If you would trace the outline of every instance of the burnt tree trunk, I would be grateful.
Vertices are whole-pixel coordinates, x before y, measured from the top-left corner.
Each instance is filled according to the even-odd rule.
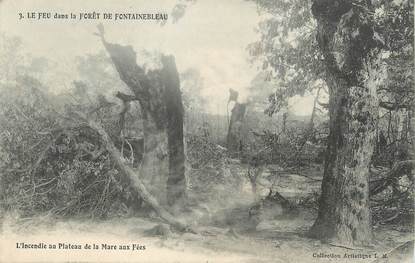
[[[236,102],[232,110],[231,117],[229,124],[228,132],[227,137],[227,144],[228,152],[232,155],[230,156],[238,155],[242,150],[242,140],[241,131],[245,114],[246,112],[246,104]]]
[[[186,193],[185,160],[183,134],[183,108],[180,89],[180,83],[174,57],[170,56],[161,56],[162,69],[145,72],[136,62],[136,54],[131,46],[124,46],[108,43],[104,38],[102,32],[101,37],[104,45],[110,56],[121,79],[134,93],[135,99],[139,101],[144,118],[144,154],[141,172],[151,194],[157,197],[160,203],[171,205],[184,200]]]
[[[379,51],[374,37],[375,33],[371,25],[370,18],[366,17],[361,6],[352,5],[352,1],[342,0],[313,0],[312,12],[318,22],[317,39],[326,67],[326,81],[329,87],[329,101],[330,131],[326,156],[321,198],[320,196],[318,217],[309,232],[310,236],[322,239],[328,239],[344,245],[362,245],[370,243],[372,238],[371,221],[369,206],[369,166],[373,152],[376,134],[376,126],[379,102],[376,93],[378,87],[386,75],[385,66],[380,60]],[[361,2],[368,9],[372,8],[365,2]]]
[[[169,162],[169,173],[167,181],[167,190],[168,204],[171,205],[175,203],[173,201],[182,200],[184,196],[186,188],[185,167],[185,150],[183,130],[183,107],[181,95],[179,75],[176,68],[175,62],[173,57],[169,56],[170,57],[163,57],[162,62],[164,66],[162,70],[162,76],[165,86],[171,88],[166,88],[164,95],[164,99],[166,107],[167,129],[168,150]]]

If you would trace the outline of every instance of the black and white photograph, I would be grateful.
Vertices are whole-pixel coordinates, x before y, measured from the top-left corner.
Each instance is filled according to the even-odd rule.
[[[399,263],[414,262],[415,165],[414,74],[414,0],[57,0],[0,0],[0,263],[31,262],[254,263],[308,263],[319,262]]]

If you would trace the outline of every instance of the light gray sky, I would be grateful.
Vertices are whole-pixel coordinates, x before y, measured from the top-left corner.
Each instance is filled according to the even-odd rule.
[[[69,87],[71,82],[74,78],[74,57],[97,52],[103,48],[101,43],[97,37],[93,35],[99,22],[103,22],[108,41],[113,42],[132,45],[137,51],[141,49],[156,50],[175,56],[178,69],[181,73],[192,67],[197,68],[204,80],[205,88],[202,93],[208,100],[209,111],[213,113],[226,114],[226,104],[229,87],[239,91],[242,99],[248,97],[247,89],[252,79],[257,73],[257,69],[248,63],[248,53],[246,49],[248,44],[258,39],[257,35],[254,30],[260,20],[254,3],[241,0],[199,0],[188,8],[184,17],[175,24],[170,22],[163,26],[151,21],[119,21],[91,20],[87,21],[71,20],[19,20],[18,13],[35,12],[67,13],[92,12],[113,12],[130,13],[163,12],[170,13],[177,0],[153,0],[149,1],[139,0],[73,0],[69,1],[65,0],[4,0],[0,5],[0,30],[9,35],[16,35],[22,37],[26,51],[31,53],[35,56],[47,56],[51,61],[59,62],[50,74],[55,83],[51,84],[58,90],[64,86]],[[296,114],[303,115],[310,113],[312,105],[312,97],[302,98],[298,97],[291,100],[290,106]]]

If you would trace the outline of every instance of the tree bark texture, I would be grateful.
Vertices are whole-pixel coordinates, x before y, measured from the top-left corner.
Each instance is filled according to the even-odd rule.
[[[370,20],[366,15],[365,10],[371,9],[367,2],[361,2],[362,6],[355,5],[349,0],[313,0],[312,12],[317,21],[317,41],[324,57],[324,62],[326,66],[326,81],[329,87],[329,112],[330,120],[329,125],[330,131],[326,154],[324,174],[318,216],[309,233],[313,238],[328,239],[343,245],[364,245],[370,243],[372,238],[371,221],[369,206],[369,167],[375,144],[377,119],[379,103],[377,95],[377,88],[383,81],[386,75],[385,65],[380,60],[378,44],[375,40],[375,34]]]

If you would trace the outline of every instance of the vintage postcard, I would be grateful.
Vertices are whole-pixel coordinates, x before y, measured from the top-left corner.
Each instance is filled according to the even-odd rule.
[[[114,262],[205,263],[414,262],[414,100],[414,0],[177,0],[0,0],[0,262]]]

